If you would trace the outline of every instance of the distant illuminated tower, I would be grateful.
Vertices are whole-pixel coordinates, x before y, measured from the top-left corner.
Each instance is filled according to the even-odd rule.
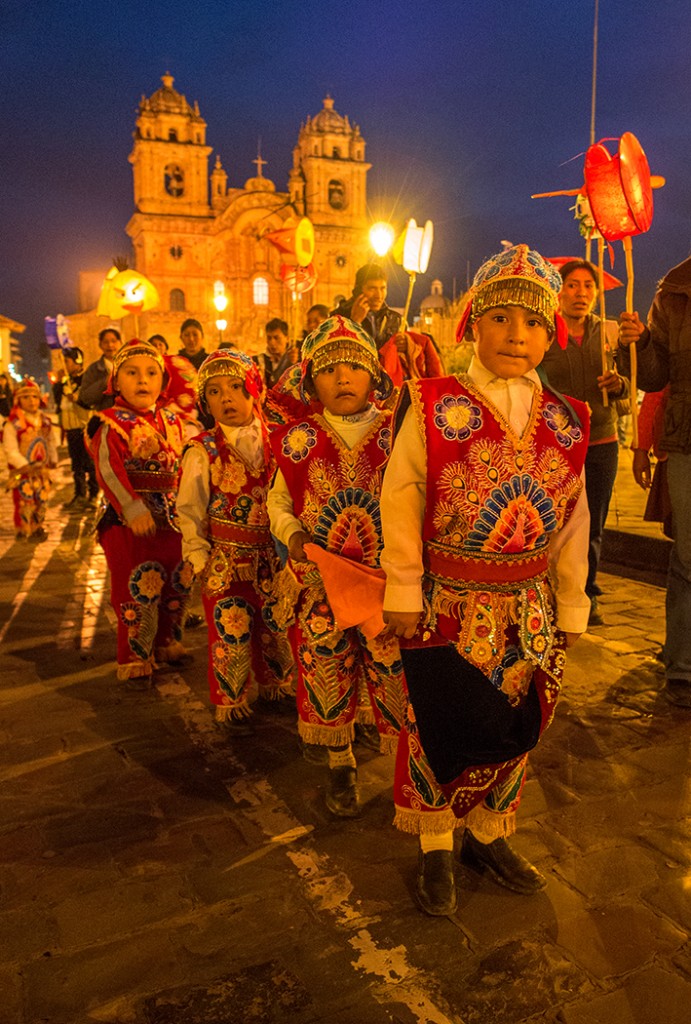
[[[323,101],[323,109],[301,127],[297,143],[293,152],[293,167],[289,180],[290,196],[298,212],[310,218],[314,225],[316,249],[314,262],[319,276],[317,301],[332,304],[337,294],[350,295],[356,270],[368,257],[366,186],[366,175],[371,165],[365,161],[365,142],[357,125],[351,126],[347,116],[341,116],[334,108],[334,100],[328,95]]]

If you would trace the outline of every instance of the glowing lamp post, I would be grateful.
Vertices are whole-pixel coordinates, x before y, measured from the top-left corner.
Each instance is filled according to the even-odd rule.
[[[228,303],[228,298],[225,292],[225,287],[222,281],[216,281],[214,284],[214,292],[213,303],[218,315],[216,322],[216,327],[219,333],[219,348],[223,341],[223,332],[227,327],[227,320],[220,315],[226,310]]]
[[[386,255],[392,247],[395,239],[395,231],[391,224],[381,221],[372,225],[369,232],[369,239],[370,245],[377,256],[382,257]]]
[[[409,286],[403,315],[402,330],[407,330],[407,321],[416,275],[426,273],[429,262],[433,241],[433,223],[428,219],[423,227],[419,227],[412,217],[408,222],[402,241],[402,256],[400,261],[409,276]]]

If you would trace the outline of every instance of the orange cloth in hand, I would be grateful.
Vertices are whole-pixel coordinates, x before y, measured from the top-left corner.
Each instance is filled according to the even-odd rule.
[[[386,578],[383,570],[357,563],[327,551],[309,541],[303,546],[307,557],[317,565],[323,580],[328,601],[333,611],[338,627],[343,630],[357,625],[367,639],[372,639],[386,627],[383,617],[383,604]]]

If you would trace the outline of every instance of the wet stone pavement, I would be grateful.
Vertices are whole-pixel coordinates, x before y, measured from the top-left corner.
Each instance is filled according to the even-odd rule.
[[[547,890],[530,898],[506,892],[458,864],[458,911],[450,918],[428,918],[413,902],[417,840],[392,829],[391,759],[356,746],[365,808],[359,820],[334,821],[324,807],[324,770],[302,760],[293,716],[258,710],[255,737],[228,739],[213,724],[206,691],[204,626],[186,636],[195,660],[182,671],[161,675],[151,693],[128,692],[114,679],[114,621],[108,605],[105,565],[86,518],[60,508],[70,491],[63,486],[49,512],[47,543],[15,543],[7,495],[0,497],[0,665],[0,1024],[491,1024],[684,1024],[690,1019],[691,989],[689,822],[689,744],[691,713],[665,703],[658,654],[664,630],[664,592],[657,587],[603,574],[605,626],[588,633],[571,653],[563,694],[554,722],[532,757],[515,845],[548,876]]]

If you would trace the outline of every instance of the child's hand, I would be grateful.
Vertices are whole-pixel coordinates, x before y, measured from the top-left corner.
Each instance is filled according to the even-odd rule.
[[[385,622],[394,635],[408,639],[412,638],[415,633],[422,614],[421,612],[408,612],[384,611],[383,616]]]
[[[565,647],[568,648],[572,647],[578,640],[583,633],[568,632],[564,630],[565,643]]]
[[[309,561],[304,550],[304,544],[309,541],[309,535],[303,531],[297,531],[291,535],[288,544],[288,551],[290,559],[297,562],[304,562]]]
[[[156,525],[151,513],[147,511],[138,515],[128,524],[135,536],[149,536],[155,534],[156,530]]]
[[[637,312],[630,313],[626,312],[622,312],[620,316],[619,331],[619,344],[626,347],[633,343],[637,342],[645,329],[645,325],[641,321],[638,316]]]

